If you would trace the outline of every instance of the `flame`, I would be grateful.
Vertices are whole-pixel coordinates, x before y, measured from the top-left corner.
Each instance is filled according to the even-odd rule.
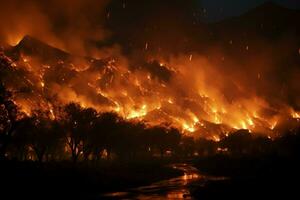
[[[7,40],[6,40],[9,45],[14,46],[18,45],[23,38],[24,36],[23,34],[19,34],[15,35],[11,34],[7,37]]]
[[[183,123],[182,126],[183,130],[186,131],[191,132],[192,133],[196,131],[195,127],[193,126],[195,125],[190,125],[186,123]]]
[[[213,135],[213,139],[215,142],[219,142],[221,140],[219,136],[215,135]]]
[[[20,55],[20,59],[12,63],[12,67],[16,70],[26,70],[27,74],[22,77],[35,94],[16,94],[15,99],[17,104],[26,115],[30,115],[33,110],[39,109],[48,113],[51,119],[55,119],[57,113],[53,105],[62,105],[72,102],[78,103],[85,108],[91,107],[100,112],[113,111],[128,120],[132,119],[143,120],[155,125],[169,123],[188,134],[204,136],[216,141],[220,141],[220,135],[227,134],[234,129],[247,129],[251,132],[266,130],[273,131],[281,119],[278,114],[273,116],[264,116],[261,111],[267,109],[280,113],[289,113],[292,118],[300,120],[300,113],[289,107],[275,108],[271,106],[263,99],[251,94],[245,98],[240,97],[234,101],[228,101],[219,86],[219,81],[223,82],[222,77],[211,77],[209,72],[210,68],[204,65],[211,65],[199,59],[196,54],[185,55],[182,59],[166,60],[157,58],[156,70],[168,71],[174,75],[168,80],[162,78],[146,69],[138,70],[131,69],[127,65],[112,58],[105,62],[102,67],[94,71],[92,66],[97,63],[97,59],[76,63],[72,61],[58,60],[54,63],[43,63],[39,60],[24,53]],[[54,80],[48,76],[52,71],[54,78],[59,76],[59,80]],[[58,65],[60,70],[66,70],[61,73],[54,66]],[[144,48],[148,50],[148,41]],[[71,76],[72,72],[77,75]]]
[[[291,114],[292,118],[296,119],[300,119],[300,112],[292,111]]]
[[[274,130],[277,125],[278,121],[276,120],[272,122],[271,121],[270,129],[273,130]]]
[[[53,120],[56,118],[54,114],[53,109],[50,109],[50,118]]]
[[[171,97],[170,99],[169,97],[168,102],[168,103],[173,104],[174,104],[174,102]]]
[[[137,110],[133,109],[129,111],[129,113],[126,118],[128,119],[139,118],[145,116],[147,113],[147,105],[143,104],[145,105],[142,105],[141,109]]]
[[[248,117],[247,120],[248,125],[253,126],[254,126],[254,122],[253,122],[252,118]]]

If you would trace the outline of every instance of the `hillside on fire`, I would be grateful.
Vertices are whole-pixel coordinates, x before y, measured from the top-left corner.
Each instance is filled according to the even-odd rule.
[[[272,198],[282,194],[287,199],[297,192],[292,182],[299,179],[300,127],[300,10],[288,8],[289,1],[266,1],[248,9],[238,16],[233,15],[216,22],[205,21],[210,15],[218,15],[205,7],[209,3],[198,0],[147,0],[143,1],[131,0],[77,0],[73,2],[54,0],[43,2],[36,0],[23,1],[13,0],[4,2],[0,10],[0,171],[2,179],[0,195],[13,199],[17,198],[124,199],[189,199],[240,198],[243,193],[252,198]],[[217,6],[223,4],[214,0],[220,13],[229,8]],[[229,1],[237,10],[240,4]]]

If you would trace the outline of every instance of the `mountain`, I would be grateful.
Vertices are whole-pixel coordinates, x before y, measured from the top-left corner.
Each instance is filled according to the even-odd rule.
[[[13,55],[13,57],[17,58],[22,54],[28,55],[29,56],[33,56],[38,58],[45,62],[49,61],[52,59],[65,61],[71,57],[68,53],[59,49],[49,45],[37,39],[30,36],[26,35],[16,46],[11,48],[7,53],[10,55]]]
[[[217,36],[218,34],[220,38],[230,34],[239,35],[246,34],[249,38],[252,36],[258,37],[262,37],[266,39],[272,39],[284,36],[284,35],[289,33],[298,34],[300,33],[300,22],[299,24],[300,16],[300,11],[296,10],[288,9],[271,2],[268,2],[251,10],[248,12],[238,17],[236,17],[214,24],[210,24],[209,26]]]
[[[214,60],[218,65],[222,63],[224,66],[224,57],[245,67],[247,64],[255,59],[258,61],[263,60],[270,60],[270,56],[278,66],[285,68],[288,66],[292,67],[296,66],[300,66],[299,47],[300,49],[300,11],[286,8],[272,2],[268,2],[255,8],[240,16],[231,18],[217,23],[204,24],[200,25],[198,29],[194,34],[198,36],[191,39],[191,50],[197,52],[201,52],[207,55],[207,57],[214,57],[210,54],[215,53],[209,49],[221,51],[219,60]]]
[[[126,7],[126,9],[120,8],[116,10],[111,9],[111,17],[107,22],[109,29],[112,30],[112,39],[109,41],[114,41],[121,44],[123,51],[127,54],[135,54],[137,49],[143,53],[176,54],[195,52],[207,53],[207,50],[217,46],[226,47],[231,40],[235,40],[236,49],[246,48],[247,44],[247,40],[263,40],[272,42],[281,38],[290,36],[295,37],[300,34],[300,11],[286,8],[272,2],[268,2],[255,8],[240,16],[235,17],[216,23],[205,23],[200,21],[201,14],[191,8],[185,8],[184,13],[193,13],[193,17],[187,14],[185,15],[189,17],[182,17],[179,13],[181,9],[177,9],[170,11],[167,9],[160,9],[146,14],[147,7],[136,4]],[[291,39],[297,39],[296,44],[300,37]],[[147,43],[147,51],[144,50]]]

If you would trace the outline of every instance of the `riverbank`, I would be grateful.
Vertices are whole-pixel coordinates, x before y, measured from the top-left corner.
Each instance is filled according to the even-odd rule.
[[[162,180],[168,179],[182,175],[181,171],[166,166],[171,161],[159,160],[153,160],[151,161],[127,162],[113,162],[87,163],[79,163],[76,165],[68,162],[48,163],[41,165],[35,162],[0,162],[1,190],[1,196],[5,196],[9,199],[26,198],[33,199],[55,199],[59,198],[74,199],[94,199],[101,194],[109,192],[117,191],[139,186],[145,185]]]
[[[204,186],[192,185],[190,187],[192,196],[197,199],[220,199],[218,198],[227,199],[262,199],[260,198],[271,199],[281,197],[284,199],[298,199],[299,197],[298,181],[300,177],[299,167],[299,162],[298,158],[285,157],[281,157],[274,155],[269,155],[267,156],[263,156],[257,157],[253,156],[249,157],[245,156],[243,157],[215,156],[207,158],[198,159],[193,162],[196,167],[203,173],[218,176],[225,176],[229,179],[214,181],[208,181]]]
[[[204,178],[199,174],[198,170],[188,163],[184,162],[185,163],[175,163],[168,166],[171,168],[181,170],[184,174],[175,178],[167,179],[157,182],[153,182],[152,184],[145,186],[136,187],[129,190],[121,191],[106,194],[100,198],[103,199],[112,200],[121,199],[137,199],[141,200],[146,199],[155,199],[159,200],[164,199],[191,199],[191,195],[188,187],[189,183],[191,183],[195,181]]]

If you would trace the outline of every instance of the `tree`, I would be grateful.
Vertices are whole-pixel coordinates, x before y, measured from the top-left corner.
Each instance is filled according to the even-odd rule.
[[[164,138],[166,131],[167,130],[163,127],[159,126],[153,126],[155,127],[151,127],[146,130],[147,138],[150,150],[151,150],[151,152],[155,151],[155,149],[159,150],[160,154],[160,155],[162,158],[165,152],[165,140]]]
[[[249,153],[250,148],[252,143],[253,143],[253,139],[251,133],[250,134],[249,130],[239,130],[234,133],[230,134],[229,136],[224,138],[221,142],[222,147],[227,148],[228,148],[229,152],[230,152],[233,154],[238,155],[246,153]]]
[[[217,149],[217,147],[216,142],[212,140],[208,140],[204,138],[199,138],[199,139],[195,141],[195,145],[197,152],[198,150],[199,155],[205,156],[215,154]]]
[[[180,144],[180,148],[181,152],[185,157],[192,156],[195,150],[195,142],[193,137],[185,136],[183,137],[182,138]]]
[[[275,151],[281,156],[283,156],[293,158],[299,158],[300,152],[300,128],[295,129],[297,130],[291,130],[284,133],[281,137],[277,138],[274,142],[275,147]]]
[[[37,159],[40,163],[51,155],[55,152],[59,145],[61,138],[61,129],[59,124],[57,121],[49,119],[47,115],[46,117],[42,112],[39,111],[35,113],[34,112],[33,116],[22,119],[14,137],[14,141],[18,141],[17,144],[27,145],[27,146],[32,148],[36,155]]]
[[[96,132],[101,133],[103,141],[104,142],[100,144],[103,144],[103,148],[107,151],[107,158],[110,159],[111,155],[111,153],[118,143],[120,139],[120,131],[121,127],[119,126],[121,121],[123,121],[116,113],[110,112],[106,112],[108,113],[102,113],[97,120],[97,122],[95,125]]]
[[[144,138],[142,137],[145,127],[143,123],[137,122],[131,122],[123,120],[122,120],[117,123],[119,139],[115,142],[114,149],[119,156],[123,158],[126,158],[133,159],[136,157],[137,153],[143,150],[144,149],[143,140]]]
[[[16,128],[18,123],[17,119],[18,113],[17,107],[13,101],[12,98],[12,93],[6,89],[2,82],[0,82],[0,110],[1,114],[0,125],[0,159],[5,159],[5,155],[9,144],[11,142],[12,136],[13,133]]]
[[[46,118],[42,118],[37,120],[36,129],[36,131],[32,131],[31,133],[33,133],[32,137],[30,137],[30,139],[32,147],[36,154],[39,162],[41,162],[45,159],[47,159],[48,161],[49,155],[54,155],[51,153],[55,152],[56,149],[59,145],[61,137],[60,133],[60,126],[58,122],[56,121],[50,121],[52,120]]]
[[[69,103],[71,104],[66,105],[64,109],[65,113],[64,126],[66,129],[66,142],[71,152],[71,156],[74,163],[76,163],[80,154],[82,154],[84,149],[84,144],[87,140],[87,138],[92,129],[92,128],[97,117],[97,112],[93,109],[92,108],[84,109],[79,105],[74,103]]]
[[[27,148],[28,150],[28,145],[30,145],[29,136],[30,131],[31,131],[35,130],[33,126],[33,121],[32,123],[33,118],[31,117],[24,117],[19,121],[19,125],[16,129],[12,139],[11,151],[19,160],[23,160],[26,158]]]
[[[155,126],[147,129],[145,134],[146,136],[147,142],[151,151],[155,150],[155,149],[159,150],[161,156],[162,158],[167,150],[172,151],[173,154],[178,149],[181,138],[181,135],[178,129],[165,127],[163,126]]]
[[[175,151],[178,151],[179,146],[181,139],[181,134],[179,130],[175,128],[172,127],[168,129],[166,133],[167,134],[166,137],[166,142],[165,140],[167,147],[167,149],[173,152],[173,154],[177,152]]]

